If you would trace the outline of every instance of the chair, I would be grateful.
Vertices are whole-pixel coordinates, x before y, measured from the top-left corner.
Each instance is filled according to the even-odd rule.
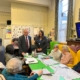
[[[53,48],[55,44],[59,44],[59,42],[55,42],[51,41],[50,44],[50,53]]]
[[[51,54],[50,53],[50,49],[47,49],[47,55]]]
[[[74,66],[79,62],[78,58],[76,54],[73,50],[68,47],[71,54],[72,54],[74,62],[73,64],[69,64],[66,66],[73,68],[73,66]]]
[[[73,45],[68,46],[76,53],[76,47],[77,46]]]
[[[76,53],[79,49],[80,51],[80,46],[78,45],[76,45]]]
[[[0,80],[6,80],[4,76],[1,74],[0,75]]]
[[[67,66],[72,68],[74,66],[79,62],[78,58],[76,54],[72,49],[68,47],[71,54],[72,54],[74,62],[73,64],[67,64]],[[62,52],[62,48],[63,44],[59,44],[59,48]]]
[[[50,51],[53,49],[54,43],[52,40],[50,43]]]
[[[77,56],[80,62],[80,50],[77,51]]]
[[[59,44],[59,50],[62,51],[62,48],[63,44]]]

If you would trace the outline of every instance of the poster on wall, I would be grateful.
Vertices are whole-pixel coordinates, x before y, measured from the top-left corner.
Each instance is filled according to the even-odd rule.
[[[23,34],[22,30],[23,32],[23,29],[27,29],[29,33],[28,35],[30,35],[33,39],[33,27],[29,26],[19,26],[13,25],[12,28],[12,38],[18,38]]]
[[[7,26],[6,29],[6,38],[9,39],[11,38],[11,26]]]

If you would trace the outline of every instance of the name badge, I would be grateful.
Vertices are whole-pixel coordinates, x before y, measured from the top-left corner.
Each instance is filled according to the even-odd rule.
[[[40,46],[40,43],[39,44]]]

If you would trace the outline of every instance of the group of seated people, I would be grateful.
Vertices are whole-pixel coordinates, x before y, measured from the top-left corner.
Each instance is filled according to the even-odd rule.
[[[62,51],[59,50],[59,48],[58,44],[55,44],[53,49],[49,55],[49,56],[53,57],[53,59],[63,64],[67,65],[68,64],[72,64],[73,62],[73,58],[71,54],[67,45],[63,45],[62,47]]]
[[[18,38],[16,38],[12,39],[12,43],[7,45],[5,48],[2,44],[2,39],[0,37],[0,62],[1,62],[5,65],[8,60],[15,56],[18,56],[19,54],[19,49],[18,42]]]
[[[9,60],[6,65],[6,70],[5,68],[2,72],[2,76],[3,74],[6,79],[7,80],[15,80],[13,79],[18,80],[36,80],[41,74],[42,76],[42,70],[41,70],[37,73],[36,74],[33,72],[32,71],[29,75],[29,78],[28,76],[19,74],[22,69],[22,64],[23,66],[24,59],[20,60],[19,58],[13,58],[9,59]],[[57,43],[55,46],[54,44],[54,47],[50,54],[48,55],[51,57],[53,57],[53,59],[63,64],[67,65],[68,64],[72,64],[73,62],[73,58],[71,54],[67,45],[63,45],[62,47],[62,51],[59,50],[59,47]]]
[[[18,40],[19,39],[15,38],[12,40],[12,43],[6,46],[6,47],[5,49],[3,45],[2,47],[2,39],[0,39],[0,44],[1,42],[0,47],[0,51],[2,51],[0,55],[0,69],[1,67],[0,71],[2,69],[1,74],[0,75],[0,79],[5,80],[36,80],[38,77],[39,76],[42,74],[42,70],[41,69],[38,73],[34,74],[32,71],[30,74],[28,72],[29,77],[25,75],[27,75],[28,74],[24,75],[20,74],[22,70],[22,66],[24,63],[24,59],[23,61],[19,55],[19,51]],[[3,70],[2,67],[5,68]],[[4,67],[2,66],[4,66],[6,67]]]

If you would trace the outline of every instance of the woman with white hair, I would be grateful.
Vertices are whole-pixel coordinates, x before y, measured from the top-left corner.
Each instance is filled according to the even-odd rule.
[[[66,65],[69,64],[73,64],[73,58],[71,54],[67,45],[63,45],[62,48],[62,54],[61,63]]]
[[[57,43],[56,45],[55,43],[54,48],[49,55],[51,57],[53,57],[53,59],[59,62],[60,62],[61,58],[61,51],[60,51]]]
[[[36,80],[38,77],[39,76],[42,74],[42,70],[40,70],[37,74],[33,74],[35,75],[29,77],[29,78],[26,76],[25,76],[18,74],[22,69],[22,63],[19,59],[15,58],[13,58],[9,60],[6,66],[6,69],[3,70],[2,73],[6,79],[7,80]]]

